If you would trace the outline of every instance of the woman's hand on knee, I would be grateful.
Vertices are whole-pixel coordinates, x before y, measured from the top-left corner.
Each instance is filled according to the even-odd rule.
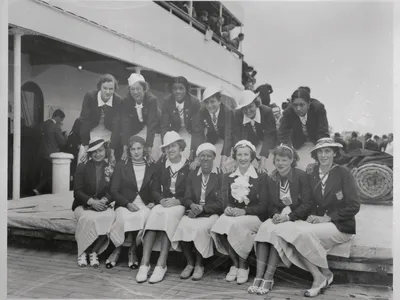
[[[147,207],[147,208],[151,209],[156,205],[152,202],[148,204]]]

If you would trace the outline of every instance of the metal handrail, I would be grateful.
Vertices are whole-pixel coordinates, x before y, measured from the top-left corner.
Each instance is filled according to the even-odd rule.
[[[181,17],[190,23],[192,23],[193,28],[194,27],[203,33],[207,32],[207,27],[196,19],[190,16],[184,11],[175,5],[170,3],[168,3],[165,1],[153,1],[156,3],[176,13]],[[219,36],[214,33],[212,39],[217,42],[225,46],[231,51],[238,55],[240,59],[243,59],[244,55],[231,45],[227,43]]]

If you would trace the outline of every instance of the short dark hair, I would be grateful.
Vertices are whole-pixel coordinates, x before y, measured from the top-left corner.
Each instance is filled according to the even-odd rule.
[[[242,37],[240,36],[244,37],[244,34],[243,33],[239,33],[238,36],[238,37]]]
[[[106,82],[114,82],[114,89],[117,90],[118,88],[118,82],[114,76],[110,74],[105,74],[101,75],[98,81],[97,86],[97,88],[100,92],[101,88],[101,85]]]
[[[57,109],[53,112],[52,117],[52,118],[61,117],[59,118],[63,119],[65,118],[65,114],[62,110],[58,109]]]
[[[353,138],[357,138],[358,137],[358,133],[354,131],[353,131],[351,135]]]
[[[337,132],[333,135],[336,137],[340,137],[341,136],[340,133]]]
[[[366,133],[365,136],[365,138],[369,139],[367,138],[372,138],[372,134],[370,133]]]
[[[307,102],[308,104],[310,101],[310,94],[309,89],[302,87],[301,87],[294,91],[291,97],[291,101],[292,103],[295,99],[300,98]]]
[[[190,85],[188,81],[185,77],[181,76],[179,76],[171,79],[169,87],[171,93],[172,93],[172,89],[174,84],[179,83],[184,85],[186,89],[186,93],[189,94],[190,92]]]
[[[310,95],[311,93],[311,89],[309,87],[305,86],[301,86],[300,88],[299,86],[299,89],[303,89],[307,90]]]
[[[382,138],[384,139],[389,137],[387,135],[383,135]]]
[[[340,149],[342,148],[339,147],[327,147],[330,148],[334,151],[335,154],[334,161],[338,161],[336,160],[340,159],[341,155]],[[319,163],[317,154],[318,150],[311,152],[311,157],[318,163]]]
[[[278,155],[282,157],[288,157],[289,159],[293,159],[291,166],[293,168],[297,166],[297,162],[301,159],[300,158],[296,151],[292,148],[288,149],[289,146],[279,146],[272,151],[273,158],[273,162],[275,166],[275,157]],[[289,150],[292,149],[292,151]]]
[[[256,157],[256,152],[252,150],[252,149],[247,146],[239,146],[241,147],[237,147],[233,148],[232,158],[235,160],[236,160],[237,150],[238,148],[242,148],[246,147],[250,150],[251,154],[251,161],[253,161]]]
[[[380,138],[377,134],[376,136],[375,134],[374,139],[380,139]]]

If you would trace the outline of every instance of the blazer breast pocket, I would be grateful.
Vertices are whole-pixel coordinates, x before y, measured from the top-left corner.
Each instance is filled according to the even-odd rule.
[[[343,193],[341,189],[340,191],[336,192],[335,195],[337,200],[341,201],[343,198]]]

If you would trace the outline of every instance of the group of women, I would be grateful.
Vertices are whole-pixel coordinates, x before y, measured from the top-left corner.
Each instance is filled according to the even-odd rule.
[[[81,157],[74,180],[74,199],[73,209],[77,220],[76,237],[78,248],[78,266],[99,266],[98,255],[108,247],[110,239],[115,249],[106,261],[106,268],[114,268],[119,258],[122,246],[128,246],[128,267],[138,270],[135,281],[155,283],[162,281],[167,271],[167,258],[170,250],[182,251],[188,264],[179,276],[184,279],[200,280],[204,275],[203,259],[213,256],[216,251],[231,258],[232,265],[226,277],[228,282],[247,283],[249,275],[248,256],[254,248],[257,258],[257,275],[247,292],[263,295],[273,288],[275,270],[280,261],[288,267],[293,264],[311,273],[314,279],[311,288],[304,293],[308,297],[316,296],[333,281],[333,273],[328,269],[327,254],[335,245],[349,241],[355,233],[355,216],[360,208],[355,181],[348,169],[334,163],[342,146],[326,136],[327,122],[325,109],[321,103],[311,98],[306,89],[300,88],[293,93],[291,106],[284,111],[278,135],[271,108],[259,104],[258,95],[245,90],[239,99],[236,112],[221,103],[221,90],[211,87],[204,91],[202,103],[190,95],[188,81],[182,77],[173,78],[170,95],[165,99],[160,117],[155,111],[158,102],[141,75],[133,74],[128,80],[130,88],[129,95],[121,101],[112,90],[117,84],[111,75],[102,76],[99,82],[97,95],[86,96],[83,105],[82,122],[88,124],[80,132],[90,136],[89,144],[83,143]],[[121,140],[123,148],[121,158],[114,164],[116,140]],[[151,273],[150,258],[152,251],[160,252],[155,266]],[[315,163],[305,171],[295,167],[302,160]],[[139,243],[144,248],[140,261],[136,253]],[[157,123],[161,119],[161,137],[157,132]],[[111,121],[107,114],[113,110],[115,118]],[[276,147],[277,138],[285,142]],[[96,116],[90,116],[90,108],[95,112]],[[88,99],[95,97],[92,106]]]

